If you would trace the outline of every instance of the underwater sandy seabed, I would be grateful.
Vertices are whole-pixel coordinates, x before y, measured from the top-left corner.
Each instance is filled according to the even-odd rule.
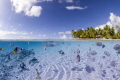
[[[86,41],[28,41],[0,41],[0,47],[3,49],[0,49],[0,80],[120,80],[120,41],[95,41],[90,40]],[[18,46],[22,48],[24,48],[19,52],[21,53],[15,54],[13,53],[14,49]],[[25,69],[21,68],[21,65],[24,63],[25,67],[23,68]],[[77,55],[81,56],[80,57],[80,61],[78,61]],[[38,79],[37,77],[38,75]]]

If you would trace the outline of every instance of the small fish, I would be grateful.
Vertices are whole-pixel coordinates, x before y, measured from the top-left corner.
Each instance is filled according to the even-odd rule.
[[[102,47],[103,48],[106,46],[103,44]]]
[[[89,46],[89,51],[91,51],[91,48]]]
[[[78,63],[79,61],[80,63],[80,55],[78,54],[76,58]]]
[[[11,46],[14,47],[14,45]]]
[[[81,50],[77,49],[77,53],[80,53],[80,51]]]
[[[8,43],[8,45],[11,45],[11,43]]]
[[[14,50],[14,54],[17,54],[21,52],[23,48],[19,47],[16,47]]]
[[[96,55],[98,53],[95,51],[91,51],[90,54],[92,55]]]
[[[4,52],[4,48],[0,48],[0,54],[3,50]]]
[[[20,63],[20,67],[23,71],[26,67],[26,66],[23,62],[21,65]]]
[[[46,46],[44,46],[44,50],[46,50]]]
[[[104,53],[106,56],[110,56],[110,53],[108,51],[104,51]]]
[[[65,53],[61,50],[57,52],[61,53],[60,54],[64,55]]]
[[[71,45],[71,43],[68,43],[68,45]]]
[[[36,70],[37,74],[36,72],[36,78],[40,78],[40,75],[37,68]]]

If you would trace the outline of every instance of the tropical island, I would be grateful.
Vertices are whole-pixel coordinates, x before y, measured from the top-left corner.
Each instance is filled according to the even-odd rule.
[[[111,26],[105,25],[103,29],[100,28],[96,29],[92,27],[87,28],[86,30],[80,29],[76,31],[77,30],[73,30],[71,31],[73,38],[86,39],[120,39],[120,29],[116,24],[116,27],[110,27]],[[118,30],[116,31],[115,32],[115,28]]]

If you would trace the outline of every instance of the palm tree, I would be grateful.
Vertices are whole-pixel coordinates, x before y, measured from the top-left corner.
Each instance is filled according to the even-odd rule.
[[[115,28],[118,30],[120,29],[120,28],[117,24]]]
[[[72,34],[73,39],[75,35],[74,34],[75,30],[72,30],[71,32]]]

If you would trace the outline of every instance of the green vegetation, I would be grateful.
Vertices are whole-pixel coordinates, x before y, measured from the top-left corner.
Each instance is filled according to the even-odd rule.
[[[117,25],[116,28],[118,30],[115,34],[115,31],[113,27],[111,28],[107,25],[103,28],[105,29],[98,28],[100,29],[95,29],[92,27],[90,27],[85,30],[80,29],[76,31],[74,30],[71,31],[73,38],[94,38],[92,39],[100,38],[113,39],[120,39],[120,29]]]

